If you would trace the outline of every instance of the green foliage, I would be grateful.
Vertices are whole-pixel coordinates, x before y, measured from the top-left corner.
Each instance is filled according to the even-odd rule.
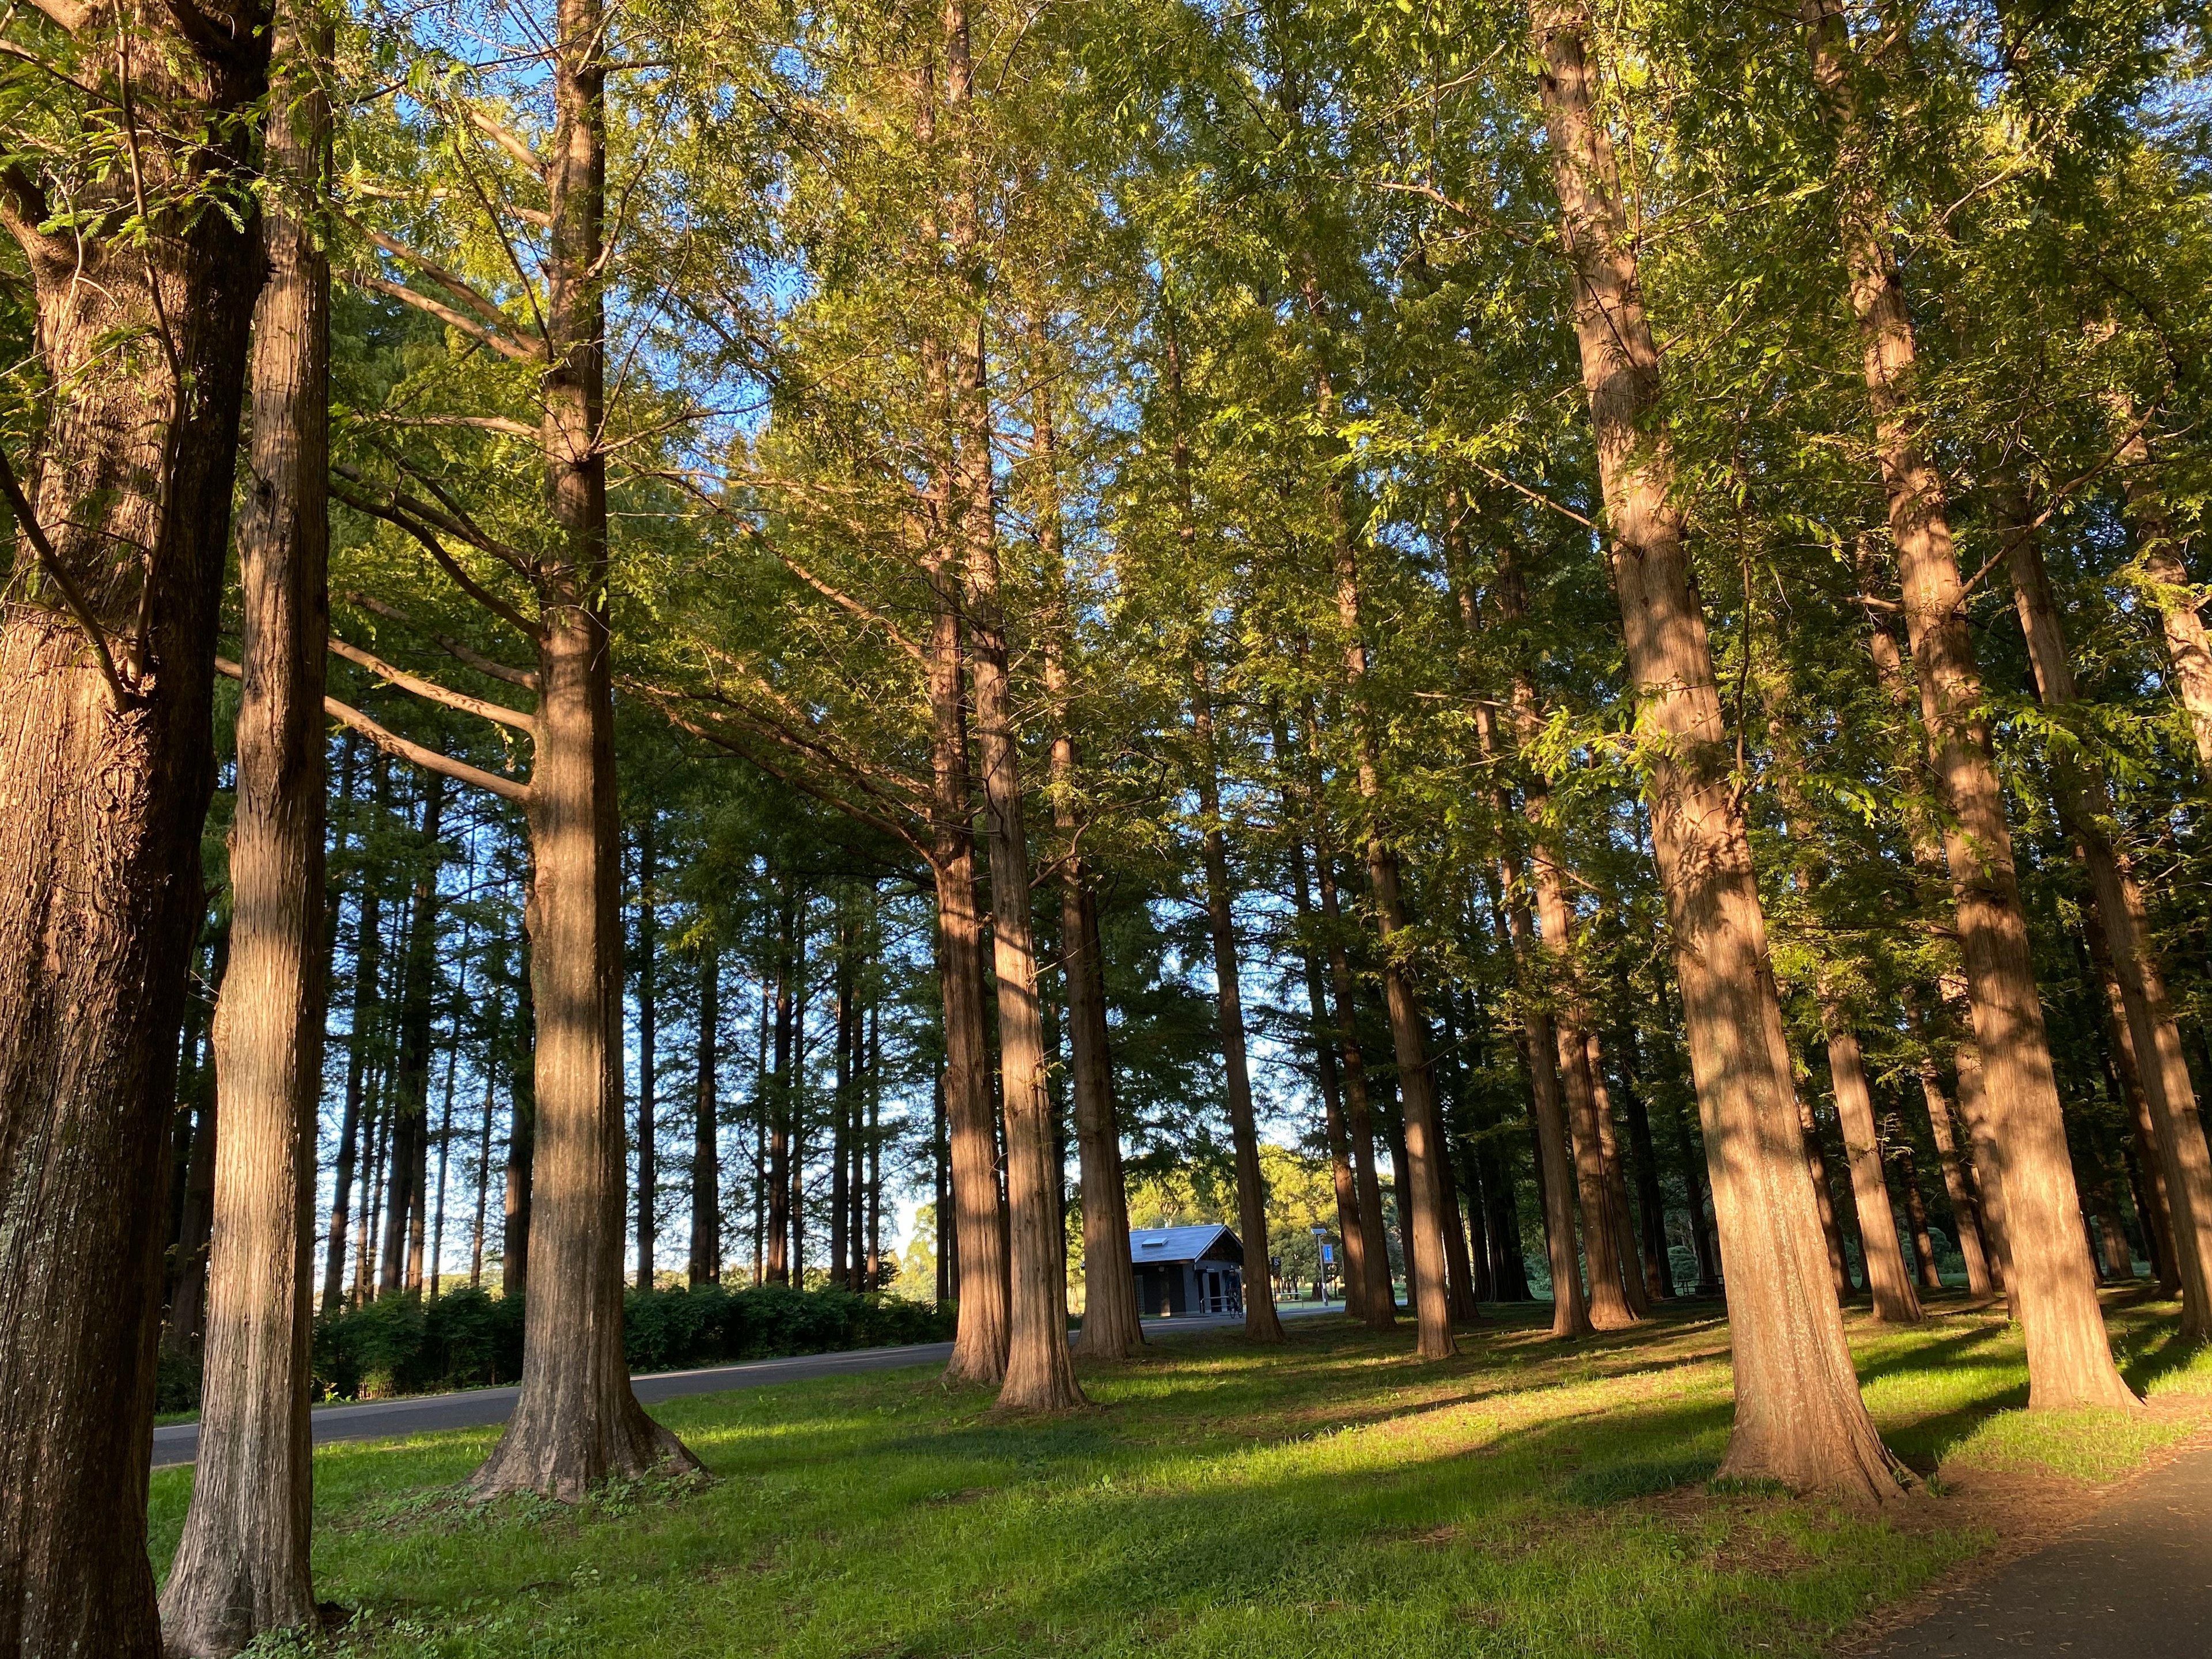
[[[803,1291],[774,1285],[732,1291],[710,1284],[695,1289],[628,1292],[624,1301],[624,1351],[630,1370],[639,1374],[743,1360],[946,1340],[951,1334],[952,1310],[827,1287]],[[523,1320],[520,1303],[464,1288],[429,1300],[412,1296],[389,1297],[320,1319],[315,1329],[314,1380],[319,1396],[337,1399],[376,1398],[508,1382],[520,1376]]]

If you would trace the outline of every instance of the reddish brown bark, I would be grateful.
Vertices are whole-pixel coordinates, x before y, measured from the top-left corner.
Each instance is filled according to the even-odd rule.
[[[2062,741],[2051,745],[2051,775],[2061,815],[2080,850],[2091,884],[2094,928],[2119,1000],[2120,1021],[2150,1122],[2149,1141],[2168,1213],[2173,1261],[2181,1278],[2183,1340],[2192,1343],[2212,1340],[2212,1163],[2142,892],[2130,862],[2106,827],[2113,819],[2111,794],[2100,766]],[[2041,700],[2047,706],[2063,708],[2076,702],[2076,690],[2059,610],[2025,504],[2007,495],[1999,501],[2016,605]]]
[[[231,950],[213,1033],[223,1131],[217,1155],[199,1437],[190,1508],[161,1604],[165,1650],[174,1659],[234,1654],[263,1632],[312,1627],[316,1619],[309,1567],[311,1479],[308,1403],[313,1200],[325,997],[324,685],[326,632],[329,266],[307,222],[321,195],[329,120],[318,74],[328,38],[312,11],[289,3],[279,12],[264,167],[279,193],[264,210],[263,232],[270,272],[254,313],[249,483],[236,535],[242,600],[236,814],[230,839]]]
[[[1664,440],[1643,430],[1658,403],[1660,374],[1609,138],[1599,116],[1585,3],[1541,6],[1532,18],[1565,244],[1574,276],[1574,313],[1641,729],[1657,860],[1667,900],[1712,1182],[1733,1340],[1736,1413],[1723,1473],[1881,1502],[1899,1492],[1896,1468],[1866,1413],[1830,1285],[1797,1126],[1794,1081],[1767,959],[1765,931],[1702,611],[1694,589]]]
[[[45,405],[38,448],[14,501],[17,554],[0,641],[0,1652],[149,1659],[159,1648],[145,1526],[170,1115],[188,956],[202,911],[198,837],[211,785],[210,698],[249,319],[262,269],[246,172],[268,58],[265,9],[213,0],[192,13],[128,0],[67,9],[81,67],[103,85],[83,115],[82,153],[37,182],[14,163],[0,170],[0,219],[24,252]],[[118,111],[112,92],[115,41],[131,42],[130,96]],[[31,69],[39,99],[70,96]]]
[[[2007,1285],[2014,1293],[2028,1347],[2033,1407],[2134,1404],[2136,1399],[2112,1364],[2080,1213],[1999,783],[1995,767],[1942,483],[1923,451],[1911,400],[1916,342],[1898,268],[1882,234],[1883,210],[1866,173],[1868,149],[1851,82],[1851,49],[1835,0],[1804,0],[1814,79],[1844,136],[1839,227],[1851,306],[1857,325],[1923,717],[1947,805],[1944,838],[1990,1127],[1990,1146],[2010,1227]]]

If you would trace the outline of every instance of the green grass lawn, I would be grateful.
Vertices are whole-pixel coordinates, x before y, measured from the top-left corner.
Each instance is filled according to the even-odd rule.
[[[1084,1370],[1094,1410],[1047,1423],[993,1422],[988,1393],[944,1390],[931,1370],[904,1370],[697,1398],[657,1407],[712,1472],[697,1487],[640,1483],[574,1511],[531,1501],[469,1507],[453,1492],[493,1442],[490,1430],[328,1448],[316,1456],[317,1592],[358,1612],[339,1649],[361,1655],[551,1656],[1143,1656],[1143,1659],[1419,1659],[1429,1655],[1760,1655],[1814,1652],[1835,1631],[1991,1544],[1996,1535],[1970,1497],[1921,1496],[1893,1521],[1773,1494],[1709,1489],[1729,1419],[1724,1327],[1705,1304],[1622,1337],[1559,1346],[1529,1311],[1465,1333],[1457,1361],[1426,1366],[1409,1358],[1410,1333],[1378,1340],[1333,1316],[1294,1321],[1285,1347],[1255,1350],[1230,1334],[1170,1338],[1133,1363]],[[2204,1420],[2185,1395],[2212,1391],[2212,1362],[2178,1364],[2171,1304],[2116,1306],[2112,1323],[2132,1380],[2162,1397],[2141,1419],[2092,1413],[2028,1417],[2020,1339],[2001,1319],[1949,1305],[1905,1334],[1852,1322],[1868,1401],[1894,1450],[1943,1490],[1985,1470],[2054,1486],[2116,1477]],[[190,1493],[188,1469],[154,1474],[149,1547],[165,1572]]]

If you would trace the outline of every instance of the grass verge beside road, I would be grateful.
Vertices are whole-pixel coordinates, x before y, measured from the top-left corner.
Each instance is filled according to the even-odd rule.
[[[1144,1656],[1144,1659],[1411,1659],[1470,1654],[1695,1656],[1811,1653],[1854,1620],[1914,1594],[2039,1515],[2053,1520],[2212,1419],[2212,1362],[2178,1363],[2171,1304],[2118,1306],[2113,1331],[2150,1411],[2028,1415],[2020,1338],[1997,1315],[1940,1304],[1925,1326],[1893,1332],[1855,1317],[1852,1334],[1869,1402],[1892,1447],[1932,1483],[1895,1516],[1874,1518],[1770,1492],[1713,1487],[1730,1412],[1724,1329],[1714,1304],[1672,1312],[1638,1331],[1562,1347],[1530,1312],[1509,1311],[1463,1336],[1461,1358],[1432,1366],[1336,1317],[1295,1321],[1282,1347],[1254,1348],[1232,1332],[1163,1340],[1129,1364],[1084,1369],[1094,1409],[1043,1423],[993,1421],[987,1392],[944,1390],[933,1371],[896,1371],[674,1401],[654,1409],[706,1462],[709,1482],[622,1486],[574,1511],[528,1501],[471,1507],[454,1491],[496,1437],[486,1430],[328,1447],[316,1453],[317,1593],[358,1613],[334,1648],[366,1656]],[[164,1572],[190,1493],[188,1468],[155,1473],[149,1547]]]

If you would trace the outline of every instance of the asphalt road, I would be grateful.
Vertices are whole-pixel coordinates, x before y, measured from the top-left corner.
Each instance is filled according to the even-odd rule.
[[[639,1401],[648,1406],[673,1398],[922,1364],[940,1364],[949,1358],[953,1345],[944,1342],[794,1357],[637,1376],[632,1385]],[[520,1390],[513,1386],[318,1407],[310,1415],[313,1443],[400,1437],[445,1430],[493,1426],[505,1422],[513,1411]],[[155,1427],[151,1465],[155,1468],[191,1463],[196,1458],[199,1425],[195,1421]],[[1145,1322],[1151,1334],[1219,1328],[1241,1324],[1241,1315]],[[1342,1311],[1342,1304],[1279,1304],[1284,1317]]]
[[[1875,1659],[2203,1659],[2212,1653],[2212,1448],[2187,1455],[2148,1476],[2047,1547],[1947,1595],[1935,1613],[1872,1650]]]

